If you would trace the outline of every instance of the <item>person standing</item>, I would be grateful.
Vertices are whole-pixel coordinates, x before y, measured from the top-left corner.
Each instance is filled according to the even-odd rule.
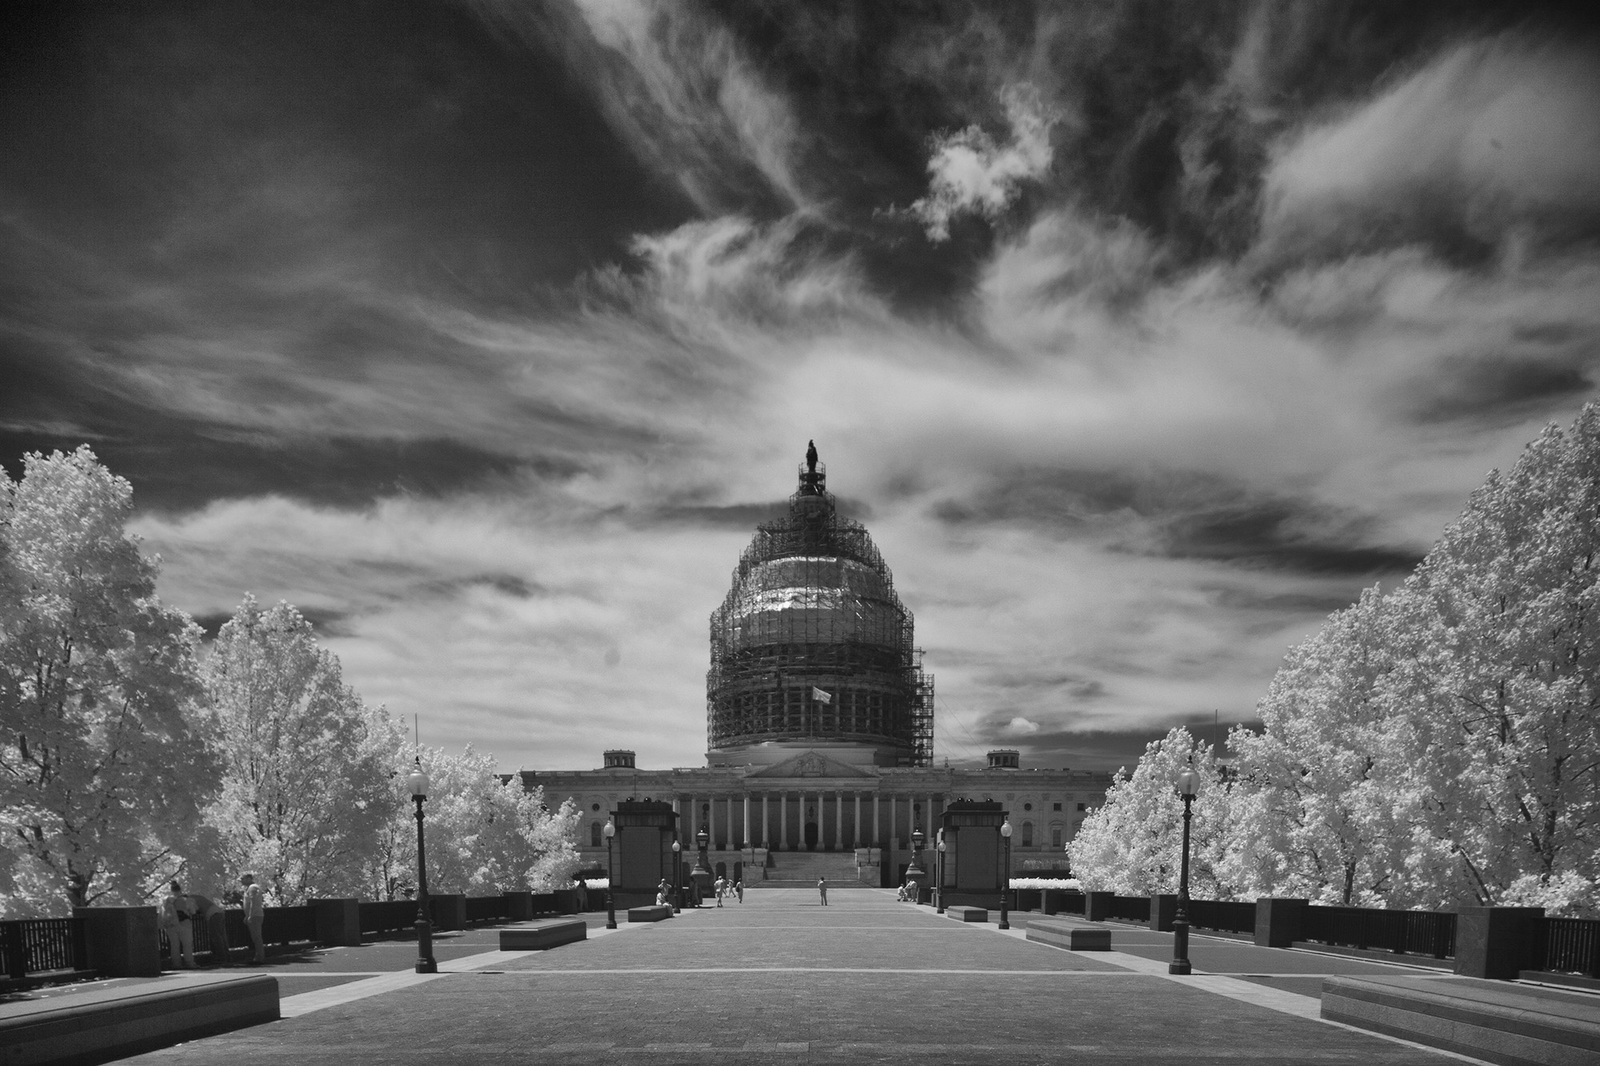
[[[253,873],[247,872],[241,875],[241,882],[244,887],[242,903],[245,924],[251,940],[253,949],[252,965],[262,964],[265,959],[265,950],[263,933],[264,919],[264,894]]]
[[[820,906],[828,906],[827,890],[827,886],[825,878],[819,876],[818,884],[820,899]]]
[[[192,902],[183,894],[181,884],[175,880],[170,883],[169,893],[162,901],[160,912],[160,923],[168,938],[170,963],[173,968],[194,969],[193,947]]]
[[[740,904],[743,904],[744,894],[744,887],[741,879],[735,883],[735,890]]]

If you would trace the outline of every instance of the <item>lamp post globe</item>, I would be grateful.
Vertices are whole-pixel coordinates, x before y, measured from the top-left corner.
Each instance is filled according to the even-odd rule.
[[[1009,895],[1010,852],[1012,827],[1008,816],[1003,822],[999,829],[1004,845],[1004,857],[1001,882],[1000,918],[998,925],[998,929],[1009,929],[1008,911]]]
[[[613,841],[616,834],[616,828],[613,820],[609,819],[603,828],[603,834],[606,841],[608,856],[608,873],[607,904],[608,918],[606,928],[612,930],[618,928],[615,915],[614,898],[614,888],[615,874],[613,854]]]
[[[681,869],[681,844],[675,836],[671,844],[673,871],[673,914],[681,913],[680,875]]]
[[[420,766],[420,755],[414,760],[414,768],[406,781],[415,804],[415,816],[417,827],[418,894],[418,913],[415,925],[418,941],[418,958],[414,968],[417,973],[437,973],[437,964],[432,953],[432,928],[429,916],[429,900],[426,871],[424,821],[424,804],[430,785],[429,775]]]
[[[1200,776],[1192,766],[1187,766],[1174,778],[1174,788],[1184,801],[1179,888],[1173,924],[1174,944],[1174,955],[1169,967],[1169,975],[1187,975],[1193,973],[1188,955],[1188,935],[1189,931],[1188,908],[1188,880],[1192,803],[1198,791]]]
[[[938,835],[936,863],[936,884],[935,891],[936,913],[945,914],[946,906],[944,895],[946,852],[946,842],[944,838],[944,832],[941,828]]]

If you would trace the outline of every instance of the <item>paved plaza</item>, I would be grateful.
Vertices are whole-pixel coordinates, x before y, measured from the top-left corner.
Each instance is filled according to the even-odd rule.
[[[435,943],[440,975],[416,975],[414,942],[391,942],[287,956],[262,969],[280,979],[284,1020],[123,1060],[143,1064],[301,1064],[507,1062],[768,1063],[1174,1063],[1287,1063],[1440,1064],[1467,1060],[1318,1020],[1320,980],[1334,974],[1415,974],[1419,980],[1454,980],[1446,973],[1197,936],[1190,939],[1195,976],[1168,977],[1171,936],[1112,924],[1114,952],[1071,952],[1025,940],[1025,925],[1041,916],[1016,913],[1013,930],[954,921],[877,889],[835,890],[823,909],[814,890],[766,889],[748,891],[745,903],[689,910],[669,921],[604,930],[604,916],[591,916],[590,939],[537,953],[501,953],[495,928],[445,935]]]

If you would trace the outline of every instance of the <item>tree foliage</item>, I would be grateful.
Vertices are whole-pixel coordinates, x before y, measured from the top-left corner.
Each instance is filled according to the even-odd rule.
[[[125,528],[132,512],[132,486],[104,468],[86,446],[70,454],[28,455],[20,481],[0,476],[0,817],[4,823],[0,875],[7,883],[2,907],[8,916],[55,913],[94,901],[139,903],[194,850],[198,810],[216,788],[219,775],[205,714],[198,709],[195,652],[200,633],[185,613],[164,607],[154,592],[159,560],[145,557]]]
[[[204,687],[220,725],[224,786],[205,818],[219,832],[221,858],[230,871],[255,870],[270,899],[292,905],[314,896],[355,896],[383,828],[392,815],[396,771],[390,755],[404,732],[380,709],[369,709],[344,681],[337,657],[318,645],[311,623],[286,602],[265,611],[248,595],[219,633],[203,669]]]
[[[1566,914],[1600,915],[1600,618],[1596,577],[1600,530],[1600,404],[1590,403],[1569,430],[1549,426],[1507,473],[1493,473],[1407,581],[1386,594],[1372,588],[1289,653],[1259,705],[1263,731],[1235,730],[1229,741],[1237,759],[1222,809],[1211,814],[1230,829],[1211,865],[1221,892],[1303,896],[1319,902],[1412,907],[1528,903]],[[1155,795],[1172,770],[1168,747],[1154,745],[1137,771],[1114,787],[1074,848],[1075,865],[1086,882],[1145,892],[1169,861],[1175,807]]]

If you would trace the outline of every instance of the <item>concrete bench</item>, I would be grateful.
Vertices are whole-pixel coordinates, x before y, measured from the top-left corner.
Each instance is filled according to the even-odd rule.
[[[988,922],[988,912],[986,908],[971,906],[947,906],[946,911],[946,916],[959,921],[984,923]]]
[[[1069,950],[1080,951],[1111,951],[1111,930],[1106,928],[1086,928],[1046,922],[1029,922],[1026,928],[1026,939]]]
[[[176,974],[38,1000],[5,1005],[0,1012],[0,1055],[6,1063],[39,1064],[110,1061],[225,1032],[280,1019],[278,981],[266,975]]]
[[[587,925],[584,920],[568,918],[532,921],[504,928],[499,933],[499,947],[501,951],[527,951],[542,950],[563,944],[587,939]]]
[[[1591,995],[1472,978],[1338,977],[1324,979],[1320,1017],[1496,1063],[1590,1063],[1600,1061],[1600,1003]]]
[[[672,918],[672,907],[668,905],[649,905],[631,908],[627,912],[629,922],[654,922]]]

